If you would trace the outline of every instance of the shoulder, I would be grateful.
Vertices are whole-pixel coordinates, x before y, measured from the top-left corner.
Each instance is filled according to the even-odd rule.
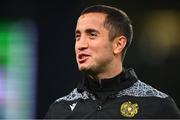
[[[95,96],[92,94],[86,91],[81,92],[80,93],[76,87],[73,91],[72,91],[67,95],[56,100],[55,102],[66,101],[74,101],[80,99],[86,100],[87,99],[95,99]]]
[[[63,100],[66,101],[73,101],[78,99],[82,97],[82,96],[77,90],[77,88],[76,88],[67,95],[57,99],[55,102],[59,102]]]
[[[138,81],[134,83],[131,87],[128,88],[118,92],[117,97],[127,96],[129,100],[131,100],[136,102],[139,104],[139,108],[141,112],[142,113],[140,113],[143,118],[180,118],[180,112],[176,104],[172,98],[166,94],[160,91],[145,83],[138,80]]]
[[[47,119],[52,118],[62,118],[68,114],[70,109],[69,105],[71,105],[73,103],[77,100],[83,97],[83,95],[77,91],[77,88],[75,88],[75,89],[71,91],[68,95],[61,97],[54,101],[50,106],[47,113],[46,114],[45,118]]]
[[[127,96],[142,97],[152,97],[167,98],[168,96],[168,95],[160,91],[145,83],[140,81],[139,79],[137,82],[136,82],[130,87],[121,91],[120,90],[117,96],[123,96],[127,95]]]

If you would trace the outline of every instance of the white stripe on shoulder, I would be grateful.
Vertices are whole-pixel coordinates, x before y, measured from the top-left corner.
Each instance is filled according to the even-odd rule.
[[[85,91],[81,93],[78,92],[76,87],[72,92],[67,95],[56,100],[56,102],[58,102],[62,100],[69,101],[73,101],[79,99],[84,99],[84,100],[88,99],[92,98],[91,99],[95,100],[95,97],[91,94],[86,91]]]
[[[142,97],[154,97],[165,98],[169,96],[165,94],[166,93],[161,92],[154,88],[149,85],[145,84],[145,83],[140,81],[139,79],[135,84],[134,82],[134,85],[128,88],[118,92],[119,93],[115,96],[119,97],[127,95],[127,96]]]

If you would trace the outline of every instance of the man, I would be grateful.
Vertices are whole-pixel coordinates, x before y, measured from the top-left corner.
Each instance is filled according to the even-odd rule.
[[[46,118],[83,118],[81,119],[90,118],[180,118],[180,113],[175,103],[171,97],[140,81],[137,77],[133,69],[124,69],[122,64],[127,49],[131,43],[133,34],[132,26],[128,17],[124,12],[116,8],[111,7],[103,5],[96,5],[86,8],[81,14],[77,22],[76,30],[75,35],[76,40],[75,47],[76,58],[79,70],[83,72],[85,75],[84,79],[80,81],[77,87],[71,93],[66,96],[60,98],[53,103],[49,109],[48,113],[46,114]]]

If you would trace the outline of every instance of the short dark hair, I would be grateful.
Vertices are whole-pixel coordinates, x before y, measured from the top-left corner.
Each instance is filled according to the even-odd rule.
[[[123,49],[122,56],[122,60],[124,59],[127,48],[129,47],[132,41],[133,34],[133,30],[131,22],[129,18],[126,13],[121,10],[114,7],[112,7],[104,5],[94,5],[84,9],[81,13],[81,15],[89,13],[103,13],[107,15],[107,16],[104,23],[104,27],[108,29],[109,31],[109,36],[110,40],[112,40],[116,37],[123,35],[127,38],[127,42],[125,48]]]

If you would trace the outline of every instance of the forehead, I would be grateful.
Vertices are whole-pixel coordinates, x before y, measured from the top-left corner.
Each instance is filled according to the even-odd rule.
[[[104,26],[104,22],[107,15],[103,13],[86,13],[88,14],[84,14],[80,16],[77,22],[77,27],[84,26],[89,27],[87,26],[91,27],[95,27],[102,26],[100,27]]]

